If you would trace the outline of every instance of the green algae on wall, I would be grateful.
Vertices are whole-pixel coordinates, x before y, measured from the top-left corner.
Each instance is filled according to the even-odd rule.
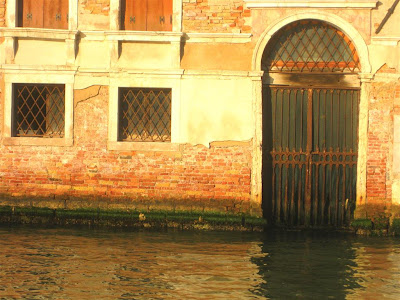
[[[187,229],[212,230],[262,231],[267,222],[262,218],[243,214],[239,215],[231,214],[225,214],[217,212],[153,211],[142,211],[134,210],[130,211],[122,210],[82,209],[56,209],[32,207],[22,207],[0,206],[0,224],[7,224],[57,225],[67,226],[72,225],[81,225],[95,227],[145,228],[170,228]]]

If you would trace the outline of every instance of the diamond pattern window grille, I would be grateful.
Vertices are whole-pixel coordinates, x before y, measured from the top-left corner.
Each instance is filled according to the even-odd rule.
[[[264,52],[262,62],[262,69],[271,72],[331,72],[356,73],[360,71],[360,61],[355,47],[351,41],[343,32],[332,26],[319,21],[311,20],[305,20],[292,23],[283,28],[273,36],[269,45]]]
[[[64,137],[65,102],[65,85],[43,84],[14,84],[14,98],[13,113],[14,119],[13,136],[20,137]]]
[[[119,140],[126,141],[157,142],[171,142],[171,89],[141,88],[120,88],[119,97]]]

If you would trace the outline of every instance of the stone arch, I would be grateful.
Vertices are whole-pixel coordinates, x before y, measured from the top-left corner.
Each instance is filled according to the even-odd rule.
[[[299,20],[308,19],[313,19],[323,21],[333,26],[337,27],[341,30],[351,39],[355,46],[360,59],[361,67],[361,73],[371,73],[371,65],[369,59],[369,55],[367,46],[364,40],[358,31],[349,23],[336,15],[319,12],[299,12],[277,21],[266,29],[260,37],[256,45],[252,61],[252,70],[257,71],[261,71],[261,63],[263,52],[273,35],[286,25]]]
[[[359,75],[361,86],[359,110],[359,122],[358,135],[359,139],[358,148],[357,183],[357,190],[356,195],[357,207],[366,203],[366,177],[367,149],[368,108],[368,98],[370,87],[370,81],[373,77],[368,48],[364,39],[358,31],[348,22],[342,18],[332,14],[313,10],[315,11],[297,12],[278,20],[266,28],[259,38],[254,50],[252,60],[252,71],[256,72],[261,75],[258,80],[253,79],[254,85],[253,93],[255,132],[253,147],[252,178],[252,198],[258,205],[262,205],[262,142],[262,118],[262,72],[261,64],[264,51],[274,34],[287,25],[296,21],[307,19],[313,19],[325,22],[341,30],[353,43],[356,48],[360,60],[361,68]],[[356,208],[355,215],[359,214]]]

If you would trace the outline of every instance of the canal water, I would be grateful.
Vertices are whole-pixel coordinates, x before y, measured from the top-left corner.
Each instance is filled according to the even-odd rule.
[[[334,233],[268,232],[262,234],[229,232],[179,232],[91,230],[87,229],[60,229],[16,227],[0,227],[0,299],[294,299],[400,299],[400,238],[364,237]]]

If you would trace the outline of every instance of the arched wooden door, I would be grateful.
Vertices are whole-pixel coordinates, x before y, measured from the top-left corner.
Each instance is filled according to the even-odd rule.
[[[263,188],[264,210],[270,223],[299,226],[313,226],[326,225],[341,226],[351,219],[355,207],[357,163],[359,92],[360,84],[357,74],[361,68],[356,50],[351,41],[337,28],[317,20],[304,20],[290,24],[283,28],[272,38],[263,55],[262,66],[265,73],[263,83]]]

